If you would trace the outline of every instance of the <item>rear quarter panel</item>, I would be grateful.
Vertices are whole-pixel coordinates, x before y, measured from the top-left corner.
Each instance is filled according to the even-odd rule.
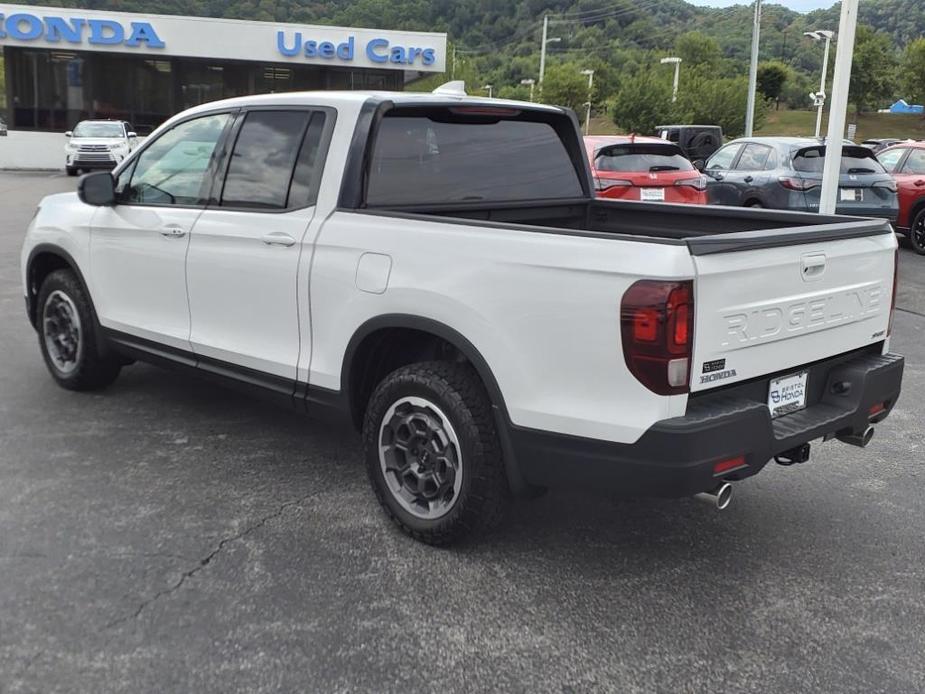
[[[622,353],[619,317],[622,294],[638,278],[692,278],[693,263],[685,246],[487,227],[474,224],[416,220],[337,210],[323,226],[315,246],[311,282],[311,311],[314,348],[309,377],[311,384],[339,391],[345,350],[355,331],[367,320],[385,314],[406,314],[426,318],[453,328],[470,340],[487,362],[503,394],[509,415],[514,425],[619,442],[633,442],[656,421],[684,413],[686,396],[663,397],[646,390],[627,370]],[[377,253],[391,258],[387,287],[381,294],[357,289],[357,268],[363,253]]]

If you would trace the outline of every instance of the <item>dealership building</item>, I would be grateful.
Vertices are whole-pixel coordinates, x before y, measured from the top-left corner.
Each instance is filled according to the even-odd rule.
[[[3,50],[6,92],[0,113],[12,132],[59,133],[71,129],[81,119],[109,118],[128,121],[143,136],[173,114],[202,103],[240,95],[315,89],[372,89],[401,90],[405,84],[428,73],[445,71],[446,34],[142,14],[0,4],[0,44]],[[0,138],[0,166],[10,165],[9,150],[12,142]]]

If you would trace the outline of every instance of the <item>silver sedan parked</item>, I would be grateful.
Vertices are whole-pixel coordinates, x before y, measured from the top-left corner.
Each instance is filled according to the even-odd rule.
[[[739,139],[729,143],[712,155],[702,169],[707,176],[707,196],[709,204],[757,207],[814,212],[818,211],[826,146],[816,139],[787,137],[754,137]],[[894,221],[898,215],[898,202],[895,182],[868,148],[845,144],[842,155],[837,210],[839,214],[884,218]]]

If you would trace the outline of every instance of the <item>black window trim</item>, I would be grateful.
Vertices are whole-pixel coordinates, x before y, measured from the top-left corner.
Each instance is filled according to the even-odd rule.
[[[321,183],[325,170],[329,148],[332,139],[337,116],[337,109],[327,106],[297,104],[287,105],[281,104],[248,106],[238,109],[231,128],[223,145],[219,170],[214,173],[212,188],[204,209],[213,210],[268,214],[285,214],[310,208],[316,205]],[[309,113],[300,143],[300,149],[290,173],[287,190],[291,190],[292,182],[298,164],[305,135],[311,124],[312,114],[319,112],[324,114],[325,118],[317,155],[321,170],[314,183],[309,195],[308,204],[275,209],[241,206],[221,206],[221,196],[225,185],[232,152],[247,116],[250,112],[265,112],[269,111],[305,111]]]
[[[139,147],[132,151],[131,155],[118,167],[112,173],[115,181],[125,171],[131,167],[130,184],[139,160],[146,150],[165,135],[181,125],[200,118],[218,115],[228,114],[230,118],[217,142],[205,179],[208,183],[208,191],[200,204],[168,204],[116,201],[117,206],[166,209],[197,209],[202,210],[206,208],[211,197],[214,187],[216,170],[222,163],[225,157],[225,147],[230,130],[235,121],[239,108],[219,108],[195,113],[176,121],[168,128],[159,133],[156,138],[149,138]],[[216,157],[214,152],[220,152]]]

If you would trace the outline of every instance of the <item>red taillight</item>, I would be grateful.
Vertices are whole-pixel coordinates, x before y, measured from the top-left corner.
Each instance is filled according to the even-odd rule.
[[[702,175],[697,177],[682,179],[674,182],[674,186],[687,187],[692,187],[699,191],[705,191],[707,186],[707,181],[705,176]]]
[[[894,252],[894,269],[891,302],[887,333],[886,334],[888,338],[891,335],[896,307],[898,283],[898,247]]]
[[[621,328],[624,357],[630,371],[641,383],[654,392],[663,395],[684,393],[688,391],[694,313],[692,281],[670,282],[651,280],[640,280],[633,284],[624,295],[621,304]]]
[[[873,417],[877,415],[886,410],[886,406],[885,402],[880,402],[873,405],[869,408],[869,417]]]
[[[594,186],[596,191],[600,192],[615,187],[629,187],[633,185],[632,181],[623,179],[613,179],[601,178],[594,176]]]
[[[779,183],[784,187],[790,190],[799,191],[803,192],[819,186],[822,184],[818,181],[814,180],[809,180],[798,177],[779,177]]]
[[[739,456],[737,457],[721,461],[714,464],[713,469],[714,476],[715,475],[726,473],[732,470],[746,466],[746,461],[744,456]]]

